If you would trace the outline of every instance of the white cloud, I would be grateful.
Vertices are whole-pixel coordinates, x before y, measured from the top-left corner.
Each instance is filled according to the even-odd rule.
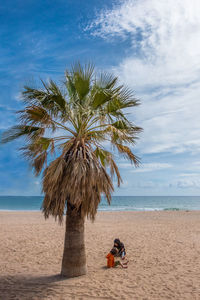
[[[89,28],[93,30],[93,34],[104,38],[117,37],[131,40],[131,51],[127,57],[123,57],[119,63],[113,70],[122,80],[135,90],[142,100],[142,105],[137,111],[137,123],[143,126],[144,132],[138,146],[143,153],[169,152],[178,153],[185,152],[200,153],[200,145],[199,115],[200,107],[200,1],[196,0],[170,0],[166,1],[148,0],[128,0],[124,1],[120,1],[118,5],[107,11],[103,10]]]
[[[200,174],[198,173],[191,172],[189,171],[190,172],[181,173],[176,176],[173,181],[169,182],[169,187],[186,188],[200,188]]]
[[[158,183],[157,185],[154,181],[140,181],[141,182],[138,182],[135,184],[132,185],[139,188],[153,188],[158,187]]]
[[[185,179],[179,180],[173,183],[172,186],[174,186],[180,188],[200,188],[200,179],[198,178],[194,179],[194,178],[190,179]]]
[[[168,163],[147,163],[141,164],[140,168],[136,169],[134,168],[133,170],[133,165],[129,163],[119,163],[119,167],[122,169],[126,169],[129,170],[134,173],[151,172],[152,172],[164,169],[172,168],[172,165]]]
[[[153,172],[165,169],[172,168],[172,165],[168,163],[145,163],[143,164],[142,164],[140,168],[139,168],[131,171],[135,173],[149,172]]]
[[[133,164],[126,162],[128,163],[124,162],[122,163],[118,163],[119,167],[122,169],[128,169],[133,168]]]
[[[178,176],[183,177],[193,177],[200,178],[200,174],[198,173],[183,173]]]
[[[151,170],[155,170],[167,168],[171,168],[172,166],[171,164],[167,163],[143,163],[140,165],[140,169],[141,167],[144,171],[144,169],[147,170],[145,169]],[[128,162],[120,162],[118,165],[121,167],[119,168],[131,169],[135,166],[134,165]],[[135,171],[139,172],[140,171],[139,169],[135,169]]]
[[[147,153],[169,151],[177,153],[188,151],[195,154],[200,152],[200,132],[199,128],[200,94],[200,84],[192,84],[188,87],[171,88],[171,94],[161,94],[158,92],[158,97],[154,92],[154,95],[144,95],[144,101],[142,105],[138,110],[138,114],[142,119],[142,125],[144,129],[144,132],[142,136],[142,141],[139,141],[142,152]],[[138,117],[138,122],[140,121]]]

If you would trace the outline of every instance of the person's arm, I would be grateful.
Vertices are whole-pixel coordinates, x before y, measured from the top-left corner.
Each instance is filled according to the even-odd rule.
[[[121,243],[121,247],[120,252],[123,252],[125,249],[124,245],[125,244]]]
[[[121,242],[120,256],[124,261],[125,258],[125,254],[126,256],[124,244],[122,243]]]

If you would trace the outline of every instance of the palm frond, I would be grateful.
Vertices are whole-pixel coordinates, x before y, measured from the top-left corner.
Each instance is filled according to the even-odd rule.
[[[54,81],[53,80],[49,80],[49,83],[44,85],[44,82],[42,81],[43,84],[45,89],[44,94],[44,96],[41,101],[41,105],[49,111],[53,116],[58,117],[59,115],[62,116],[67,112],[66,110],[67,104],[65,99],[61,91]]]
[[[106,103],[110,101],[111,101],[112,97],[115,92],[113,92],[117,89],[114,89],[117,82],[118,78],[113,76],[113,75],[106,73],[101,73],[98,79],[95,79],[95,82],[91,90],[91,104],[94,109],[96,109],[100,107]]]
[[[22,98],[26,105],[39,105],[41,106],[54,116],[58,116],[58,113],[62,115],[66,112],[66,108],[67,104],[63,95],[56,83],[51,80],[50,79],[49,83],[44,83],[44,81],[41,81],[43,86],[43,89],[37,89],[26,86],[25,86],[23,91],[22,94]]]
[[[32,126],[35,125],[42,125],[48,127],[46,128],[51,127],[52,130],[54,131],[56,128],[55,124],[52,118],[47,111],[47,110],[40,106],[34,105],[30,106],[27,106],[26,109],[16,112],[20,114],[20,120],[22,123],[27,125],[28,124]]]
[[[55,218],[58,217],[60,222],[62,222],[64,209],[66,202],[66,198],[77,210],[81,209],[82,216],[88,215],[93,221],[97,210],[98,205],[101,199],[101,194],[104,193],[109,203],[111,199],[111,192],[113,191],[113,187],[111,179],[106,172],[104,168],[94,154],[92,148],[77,141],[71,145],[71,142],[65,150],[68,152],[63,152],[63,155],[53,162],[50,165],[44,172],[43,187],[45,194],[45,198],[43,204],[43,210],[46,218],[47,217],[52,214]]]
[[[109,101],[105,107],[105,112],[108,114],[110,114],[117,117],[119,112],[119,117],[120,115],[120,114],[123,109],[132,107],[137,106],[140,104],[139,100],[133,98],[131,99],[127,98],[126,100],[127,95],[126,94],[125,98],[121,97],[120,92],[120,94],[115,96]]]
[[[21,151],[23,156],[28,160],[31,166],[34,170],[36,176],[38,176],[41,172],[44,166],[44,164],[47,164],[47,157],[49,153],[51,154],[55,153],[55,148],[54,139],[45,137],[41,137],[36,140],[31,143],[30,143],[24,147],[21,147],[20,150]]]
[[[92,102],[92,106],[95,110],[96,109],[100,107],[111,100],[112,95],[109,91],[109,90],[104,89],[100,87],[97,86],[93,88],[92,93],[93,100]]]
[[[3,144],[14,140],[20,137],[24,136],[28,138],[29,139],[36,139],[44,134],[45,130],[45,128],[33,126],[21,125],[17,125],[12,127],[3,133],[2,136],[1,143],[3,143]]]
[[[47,93],[41,89],[34,88],[29,86],[24,86],[24,89],[21,94],[21,97],[25,104],[26,105],[36,105],[42,101],[46,96],[47,98]]]
[[[44,164],[48,163],[47,162],[47,151],[43,151],[42,153],[37,156],[34,160],[32,164],[33,169],[34,167],[35,175],[38,176],[40,174],[43,168]]]
[[[129,147],[121,144],[115,143],[114,145],[116,146],[119,152],[119,153],[123,154],[126,159],[128,158],[130,161],[134,163],[136,167],[138,167],[140,162],[139,158],[135,155],[134,155]]]
[[[79,64],[81,63],[74,63],[76,64],[72,65],[71,72],[67,71],[66,72],[66,86],[70,88],[69,89],[70,95],[74,97],[77,102],[78,100],[79,104],[83,105],[85,98],[85,96],[89,93],[90,89],[91,80],[92,74],[93,76],[94,66],[91,64],[85,65],[85,69]]]
[[[110,152],[103,149],[97,146],[94,152],[95,156],[100,160],[101,164],[105,167],[108,165],[110,168],[111,173],[111,177],[113,177],[113,175],[116,175],[117,177],[118,182],[118,186],[120,186],[120,184],[122,181],[122,179],[118,168],[113,158],[113,156]]]
[[[115,76],[113,76],[113,75],[106,72],[101,72],[98,80],[96,80],[96,85],[97,85],[105,89],[110,90],[108,89],[113,89],[115,87],[118,80],[119,79]]]

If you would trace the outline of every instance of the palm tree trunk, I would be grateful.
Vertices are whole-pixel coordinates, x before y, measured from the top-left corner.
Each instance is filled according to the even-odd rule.
[[[68,201],[67,207],[66,226],[65,236],[64,251],[63,255],[62,264],[61,274],[69,278],[83,275],[87,273],[86,260],[85,246],[84,235],[84,224],[85,218],[81,216],[80,210],[76,212],[74,208]]]

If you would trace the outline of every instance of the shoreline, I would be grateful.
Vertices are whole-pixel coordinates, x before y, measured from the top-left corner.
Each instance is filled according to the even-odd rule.
[[[174,211],[191,210],[193,211],[200,210],[200,196],[137,196],[112,196],[111,206],[110,204],[109,206],[104,197],[102,197],[102,200],[98,208],[98,211],[123,211],[121,212],[130,211]],[[32,211],[41,211],[42,205],[43,196],[28,196],[0,196],[0,211],[25,211],[23,212]]]
[[[111,209],[97,209],[98,213],[101,212],[123,212],[145,212],[168,211],[183,211],[187,212],[192,211],[200,211],[200,209],[186,208],[179,208],[173,207],[171,208],[163,208],[157,209],[151,208],[147,209],[119,209],[115,208]],[[43,212],[40,210],[22,209],[0,209],[0,213],[3,212],[25,212],[23,213],[30,212]]]

